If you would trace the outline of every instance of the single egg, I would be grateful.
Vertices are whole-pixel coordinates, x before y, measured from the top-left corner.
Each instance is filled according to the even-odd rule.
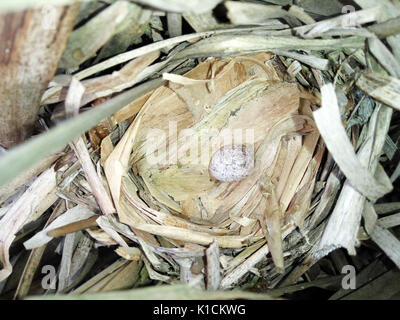
[[[249,175],[254,168],[254,152],[252,146],[242,144],[240,145],[228,145],[224,146],[216,152],[214,154],[211,159],[209,166],[209,172],[212,177],[219,181],[226,182],[230,182],[239,181]]]

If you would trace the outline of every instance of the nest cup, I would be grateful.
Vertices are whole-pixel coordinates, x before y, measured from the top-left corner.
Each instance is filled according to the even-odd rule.
[[[171,79],[165,85],[134,101],[128,108],[140,109],[127,131],[105,163],[105,172],[110,185],[120,221],[145,234],[147,243],[153,243],[162,236],[164,245],[189,251],[188,246],[194,244],[206,247],[216,242],[221,250],[234,250],[235,254],[241,252],[242,263],[257,249],[271,254],[275,270],[282,272],[285,266],[284,253],[289,247],[282,242],[299,227],[303,228],[305,219],[309,216],[317,174],[325,149],[312,117],[313,107],[319,103],[319,99],[299,85],[295,78],[289,77],[278,57],[271,53],[262,53],[254,55],[207,59],[183,76],[164,74],[165,79]],[[218,153],[224,148],[229,152],[238,148],[246,148],[245,159],[231,158],[231,161],[250,161],[253,165],[245,167],[235,166],[218,158]],[[223,161],[218,165],[234,175],[233,179],[216,178],[209,166],[217,161]]]

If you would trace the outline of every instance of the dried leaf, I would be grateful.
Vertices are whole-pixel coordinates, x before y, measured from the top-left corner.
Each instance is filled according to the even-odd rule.
[[[377,73],[371,73],[370,72],[361,74],[357,82],[358,87],[369,95],[378,100],[400,111],[400,93],[399,89],[400,85],[400,80],[390,76]]]
[[[313,113],[317,126],[330,152],[338,165],[346,177],[357,190],[370,199],[375,201],[391,190],[393,186],[384,185],[377,181],[371,174],[366,167],[361,165],[348,138],[342,125],[335,92],[332,85],[330,84],[321,88],[322,94],[322,107]]]
[[[44,229],[36,234],[28,240],[24,242],[25,249],[30,249],[35,248],[41,246],[50,241],[52,237],[48,235],[48,232],[57,228],[68,225],[75,222],[87,219],[95,215],[93,212],[84,207],[77,205],[71,209],[67,210],[64,214],[57,218]]]
[[[15,234],[27,223],[34,220],[46,211],[57,199],[55,194],[56,182],[56,176],[53,166],[41,174],[17,201],[9,208],[7,212],[0,221],[0,255],[3,268],[0,271],[0,281],[5,279],[12,273],[12,267],[9,260],[9,249],[12,243],[15,238]]]

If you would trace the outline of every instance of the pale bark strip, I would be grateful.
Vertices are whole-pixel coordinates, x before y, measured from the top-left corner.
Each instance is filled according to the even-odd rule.
[[[89,184],[98,204],[101,209],[102,213],[106,215],[112,214],[116,212],[113,203],[97,173],[88,151],[86,145],[80,136],[75,142],[71,143],[84,171]]]
[[[358,179],[352,184],[348,178],[345,182],[335,207],[330,217],[326,228],[321,238],[320,242],[316,247],[312,255],[313,259],[319,259],[337,248],[344,247],[352,255],[356,254],[355,247],[357,239],[357,235],[366,198],[359,190]],[[357,155],[356,163],[364,170],[369,170],[369,174],[376,172],[376,177],[385,176],[384,170],[379,167],[378,159],[383,147],[386,135],[388,131],[392,114],[392,109],[388,107],[378,105],[375,109],[369,123],[367,135],[365,141]],[[331,103],[336,100],[335,93],[331,91],[328,95]],[[379,184],[389,187],[390,183],[389,179],[387,178],[383,183],[379,178]],[[336,150],[336,154],[343,151],[345,142],[341,141],[340,146],[340,151]],[[329,150],[332,141],[325,140]],[[322,136],[325,138],[326,130],[323,129]],[[376,185],[372,184],[368,188],[372,189]],[[328,121],[333,123],[332,116]],[[323,95],[323,101],[328,97]],[[336,161],[335,154],[332,154]],[[343,173],[349,178],[346,172]],[[329,90],[334,90],[331,86]],[[317,125],[321,124],[317,120]],[[338,140],[332,143],[338,143]],[[352,170],[357,171],[354,167]],[[340,160],[346,159],[342,157]],[[372,177],[373,181],[376,178]]]
[[[199,244],[204,245],[208,245],[217,240],[221,248],[241,248],[249,241],[249,236],[217,236],[202,232],[191,230],[185,228],[169,226],[152,224],[144,223],[138,223],[133,225],[134,228],[148,233],[165,237],[177,240]]]
[[[79,4],[75,4],[69,7],[55,6],[48,6],[16,13],[0,13],[0,72],[1,76],[0,89],[0,145],[8,148],[20,143],[31,135],[40,105],[41,97],[55,73],[60,59],[65,47],[79,9]]]
[[[68,210],[60,216],[58,217],[42,230],[36,233],[33,237],[28,240],[24,242],[25,249],[29,250],[35,248],[39,247],[47,243],[53,239],[53,237],[47,233],[51,231],[64,226],[93,217],[95,214],[87,208],[78,205]]]
[[[16,290],[14,295],[14,299],[22,299],[28,295],[34,276],[47,246],[46,244],[32,250],[27,261],[24,269],[19,281],[18,286]],[[44,227],[45,228],[60,215],[66,210],[65,201],[59,201],[49,218]]]
[[[310,25],[307,25],[296,28],[296,33],[307,38],[317,37],[330,30],[339,27],[345,27],[343,28],[353,27],[367,23],[375,21],[379,18],[381,12],[380,7],[377,6],[363,10],[356,11],[336,17],[330,19],[326,19]]]
[[[12,266],[9,260],[9,249],[15,237],[15,235],[30,219],[32,215],[38,216],[50,207],[52,203],[48,204],[47,208],[41,207],[41,202],[45,200],[50,195],[55,192],[56,184],[56,176],[53,166],[39,176],[20,198],[15,202],[0,221],[0,260],[3,264],[3,268],[0,272],[0,281],[5,279],[12,273]],[[36,211],[40,208],[40,212]]]
[[[83,235],[80,239],[77,245],[73,255],[71,261],[70,273],[68,278],[67,285],[68,286],[66,290],[67,291],[76,284],[84,277],[85,273],[85,268],[89,263],[90,256],[94,244],[94,240],[92,240],[88,235]]]
[[[80,136],[75,141],[71,142],[70,145],[74,151],[78,158],[90,186],[93,194],[101,210],[106,215],[116,213],[113,203],[97,173],[86,146],[86,144]],[[65,103],[66,113],[68,117],[78,116],[81,101],[86,88],[77,79],[73,78],[67,96]]]
[[[241,278],[253,267],[265,257],[269,253],[269,249],[267,244],[265,244],[241,264],[233,270],[227,274],[225,276],[222,280],[220,285],[220,289],[224,290],[229,288]]]
[[[399,212],[379,219],[378,221],[379,225],[383,228],[390,228],[395,227],[400,225],[400,212]]]
[[[265,237],[267,241],[268,246],[271,253],[272,259],[276,267],[280,273],[284,273],[284,262],[282,244],[281,219],[282,215],[282,210],[278,202],[275,191],[272,187],[265,191],[259,205],[258,210],[262,210],[261,215],[260,221],[263,231]]]
[[[119,25],[124,22],[125,19],[128,15],[130,10],[138,10],[136,5],[132,5],[126,1],[116,1],[93,17],[82,26],[74,30],[69,37],[68,43],[59,64],[59,68],[65,69],[76,68],[85,61],[96,55],[96,52],[114,36],[118,31]]]
[[[167,13],[167,20],[169,37],[171,38],[175,37],[183,35],[182,34],[182,15],[178,13]]]
[[[224,4],[227,10],[227,16],[233,25],[247,25],[268,24],[270,19],[277,18],[283,18],[283,19],[289,15],[288,11],[287,11],[280,6],[275,5],[255,4],[247,2],[226,1]]]
[[[63,291],[68,285],[68,281],[71,274],[72,257],[75,249],[75,245],[76,239],[80,239],[82,237],[82,233],[73,233],[65,236],[64,241],[62,256],[58,277],[59,278],[57,292],[59,293]]]
[[[303,9],[303,8],[296,5],[291,5],[288,11],[288,12],[291,16],[295,17],[305,24],[312,24],[317,22]]]
[[[361,74],[356,83],[358,87],[372,97],[392,107],[397,110],[400,110],[400,80],[390,76],[378,73],[370,72]]]
[[[379,198],[390,191],[392,188],[382,184],[374,178],[372,174],[368,171],[367,166],[362,164],[358,158],[342,124],[336,96],[334,88],[332,84],[328,84],[321,87],[322,101],[322,107],[313,113],[317,126],[330,152],[343,173],[352,185],[362,194],[375,202]]]
[[[65,102],[65,109],[66,117],[70,118],[78,115],[79,114],[80,104],[84,93],[86,88],[74,77],[72,77],[70,85]]]
[[[8,183],[4,185],[0,186],[0,205],[9,198],[14,195],[28,184],[29,182],[51,166],[60,156],[60,154],[56,153],[45,158],[34,166],[23,172],[17,176]]]
[[[122,247],[126,247],[125,248],[129,247],[127,243],[125,241],[119,234],[120,230],[118,230],[109,222],[109,218],[102,216],[100,216],[96,221],[96,222],[101,229],[107,234],[117,243]]]
[[[206,257],[207,275],[207,289],[213,291],[218,290],[221,280],[221,270],[219,258],[220,254],[218,243],[219,242],[215,241],[205,250]]]
[[[396,265],[400,270],[400,242],[389,230],[382,228],[378,222],[370,235],[372,240],[382,249],[385,253]]]
[[[400,20],[397,18],[392,18],[383,22],[371,25],[372,26],[367,27],[368,30],[373,33],[379,38],[381,39],[393,36],[394,35],[398,35],[400,32]]]
[[[270,51],[278,55],[288,57],[294,59],[295,59],[314,68],[321,70],[327,70],[329,66],[329,60],[327,59],[319,58],[313,55],[301,54],[294,51],[276,50],[272,50]]]
[[[336,198],[341,186],[341,174],[336,167],[330,174],[326,182],[325,187],[318,205],[315,210],[311,218],[310,222],[310,226],[315,226],[322,222],[326,218],[335,202]]]
[[[365,231],[369,234],[371,234],[376,225],[378,218],[373,206],[369,201],[366,201],[364,207],[363,215],[364,225]]]
[[[44,245],[42,246],[31,251],[31,252],[22,275],[19,282],[16,292],[15,291],[14,299],[22,299],[28,295],[35,273],[36,272],[47,246]]]
[[[383,203],[375,204],[374,207],[375,210],[378,215],[382,215],[395,212],[400,210],[400,202],[387,202]]]
[[[396,59],[391,52],[383,43],[383,42],[376,37],[372,37],[368,39],[368,43],[370,51],[376,58],[383,67],[388,71],[391,76],[396,77],[400,77],[400,63]]]
[[[226,56],[240,54],[247,54],[272,50],[324,50],[327,48],[333,49],[354,48],[359,48],[364,47],[364,38],[360,37],[349,37],[341,39],[302,39],[290,36],[282,37],[254,35],[253,34],[247,35],[239,34],[237,35],[218,35],[201,40],[176,54],[175,59],[197,57],[222,56]]]

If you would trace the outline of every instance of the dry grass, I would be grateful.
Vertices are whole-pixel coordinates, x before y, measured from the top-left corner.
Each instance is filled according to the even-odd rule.
[[[156,294],[165,299],[274,299],[278,298],[383,299],[398,298],[400,258],[398,185],[400,128],[399,115],[400,48],[398,19],[400,4],[390,1],[355,0],[352,7],[344,8],[340,1],[309,1],[295,5],[289,0],[252,3],[244,1],[156,1],[86,1],[63,8],[47,6],[46,13],[57,21],[61,9],[69,14],[71,19],[51,30],[35,18],[44,8],[32,8],[33,1],[2,1],[0,9],[7,20],[20,17],[7,11],[26,9],[36,31],[9,34],[17,46],[4,49],[13,57],[24,57],[26,63],[0,53],[0,66],[9,80],[0,84],[0,101],[14,102],[0,105],[4,153],[0,158],[0,297],[21,299],[30,296],[69,299],[145,299]],[[235,143],[229,140],[234,129],[253,132],[248,146],[254,151],[254,168],[240,181],[218,181],[209,173],[209,164],[216,149]],[[51,50],[35,45],[43,27],[47,41],[55,31],[63,35]],[[356,289],[343,289],[343,272],[349,268],[357,273]],[[43,287],[42,268],[55,271],[55,286]],[[33,107],[24,115],[25,103]],[[29,74],[22,68],[32,64]],[[26,48],[34,53],[28,60]],[[22,142],[32,131],[35,136]],[[46,62],[39,67],[37,58]],[[31,87],[28,81],[40,83]],[[164,288],[152,287],[164,283]]]

